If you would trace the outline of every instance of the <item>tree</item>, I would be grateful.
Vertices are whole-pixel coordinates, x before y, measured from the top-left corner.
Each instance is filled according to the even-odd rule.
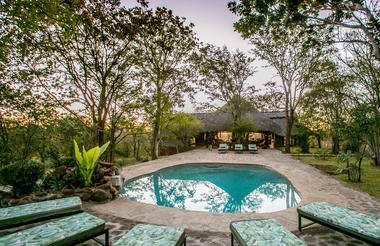
[[[309,119],[307,126],[314,130],[320,131],[324,130],[328,131],[333,143],[332,148],[332,153],[338,154],[340,147],[340,143],[343,136],[343,129],[345,125],[346,118],[348,118],[348,110],[350,109],[351,101],[349,97],[352,86],[352,76],[342,69],[337,63],[327,60],[322,63],[320,70],[313,80],[313,85],[310,91],[305,96],[303,103],[303,111],[304,117]]]
[[[27,73],[30,79],[22,83],[29,83],[37,90],[42,88],[45,94],[59,106],[77,117],[92,133],[92,145],[103,145],[107,124],[111,111],[114,115],[111,127],[115,126],[125,101],[132,103],[140,84],[134,82],[131,78],[131,70],[135,63],[136,53],[134,47],[134,42],[142,23],[142,10],[139,6],[128,10],[120,6],[120,2],[115,0],[105,0],[101,1],[87,0],[79,2],[72,2],[52,1],[48,4],[24,5],[20,4],[16,6],[21,13],[35,10],[42,16],[37,20],[39,32],[30,34],[26,39],[27,50],[24,54],[16,56],[18,63],[13,66],[20,77]],[[83,120],[83,113],[90,118],[90,122]],[[52,12],[51,8],[57,12]]]
[[[373,163],[378,166],[380,166],[380,93],[380,65],[379,61],[372,59],[369,51],[365,47],[358,45],[352,45],[349,50],[352,55],[342,60],[345,64],[353,76],[354,85],[352,90],[351,97],[354,102],[355,108],[361,110],[357,110],[357,120],[361,125],[361,129],[367,129],[361,136],[365,136],[365,141],[368,146],[372,156]]]
[[[170,117],[168,125],[166,127],[168,132],[168,136],[169,138],[173,137],[176,139],[181,141],[185,147],[189,147],[189,142],[191,137],[193,137],[198,134],[201,129],[203,126],[195,116],[191,114],[179,113],[175,114],[174,114]]]
[[[327,34],[327,41],[338,43],[353,43],[364,44],[371,48],[372,53],[380,62],[380,14],[378,10],[380,6],[379,0],[343,0],[339,1],[331,0],[301,0],[297,1],[293,0],[258,0],[254,1],[235,1],[228,3],[230,10],[241,17],[239,21],[235,23],[235,28],[246,37],[266,31],[268,27],[279,26],[286,29],[305,28],[306,33],[316,33],[319,35],[323,35]]]
[[[152,147],[151,155],[153,160],[158,157],[158,149],[160,137],[160,132],[164,124],[164,120],[167,114],[172,112],[174,106],[182,106],[184,102],[184,93],[188,93],[193,91],[191,84],[195,79],[195,74],[189,59],[192,53],[197,46],[197,40],[192,30],[193,24],[186,25],[184,18],[173,15],[172,11],[165,8],[157,8],[155,12],[151,11],[147,11],[146,16],[146,25],[143,32],[138,40],[141,51],[140,56],[141,61],[138,71],[140,75],[140,79],[144,84],[143,88],[145,99],[145,111],[151,122],[153,130]]]
[[[208,97],[208,102],[204,103],[204,108],[222,109],[216,104],[222,102],[224,110],[228,110],[232,115],[233,121],[240,121],[245,109],[247,109],[247,100],[251,94],[255,92],[255,88],[253,85],[249,85],[248,79],[255,73],[255,69],[252,67],[252,63],[255,59],[247,56],[241,51],[230,52],[225,45],[222,49],[211,45],[206,45],[200,49],[199,54],[195,58],[199,65],[200,76],[202,76],[200,84],[201,88]]]
[[[275,39],[272,32],[264,33],[261,35],[254,36],[250,39],[252,44],[255,45],[254,52],[260,58],[268,62],[269,65],[275,68],[281,80],[282,89],[285,99],[284,103],[286,118],[286,127],[285,150],[288,154],[290,151],[290,142],[291,132],[295,119],[295,113],[301,102],[310,84],[319,64],[319,60],[322,55],[323,54],[319,48],[305,47],[305,38],[298,32],[292,33],[288,33],[278,30],[275,35],[276,36],[282,32],[282,35]]]

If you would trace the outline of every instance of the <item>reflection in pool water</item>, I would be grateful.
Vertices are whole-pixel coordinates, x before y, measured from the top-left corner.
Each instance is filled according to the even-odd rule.
[[[138,177],[127,181],[124,185],[122,191],[122,196],[131,200],[168,207],[172,207],[189,210],[204,211],[220,213],[251,212],[258,213],[279,211],[297,205],[301,199],[293,186],[288,179],[273,170],[260,166],[253,165],[219,164],[188,164],[162,169],[156,172]]]

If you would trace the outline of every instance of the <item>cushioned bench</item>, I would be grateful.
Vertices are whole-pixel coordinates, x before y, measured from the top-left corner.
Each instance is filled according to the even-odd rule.
[[[17,245],[53,245],[57,246],[62,245],[73,245],[81,243],[100,235],[105,234],[105,244],[95,239],[98,242],[104,245],[108,245],[109,238],[108,229],[105,229],[105,222],[102,220],[85,212],[77,214],[44,224],[0,237],[0,246]]]
[[[279,245],[286,246],[284,245],[293,246],[306,246],[306,244],[289,231],[275,220],[273,219],[266,219],[262,220],[251,220],[245,221],[231,222],[230,226],[231,234],[231,245],[233,245],[235,239],[240,246],[249,246],[253,245],[260,246]]]
[[[162,226],[146,224],[139,224],[134,227],[126,234],[119,240],[112,245],[117,246],[143,246],[148,245],[152,246],[156,245],[159,246],[163,245],[168,246],[178,246],[182,245],[186,246],[186,239],[184,229],[175,227],[167,226]]]
[[[380,245],[380,218],[364,214],[338,206],[325,202],[314,202],[297,208],[298,215],[299,231],[312,224],[317,223],[351,236],[371,244]],[[314,222],[302,226],[302,217]]]
[[[35,222],[68,215],[74,214],[82,211],[82,203],[80,197],[70,197],[72,198],[67,198],[45,201],[5,208],[1,208],[0,211],[1,216],[0,219],[0,229],[4,229]]]

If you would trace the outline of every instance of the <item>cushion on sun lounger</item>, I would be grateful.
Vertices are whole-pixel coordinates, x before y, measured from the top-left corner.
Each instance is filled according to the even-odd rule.
[[[348,231],[357,235],[363,235],[366,237],[375,239],[375,243],[376,242],[380,243],[380,219],[373,216],[364,214],[348,209],[341,207],[325,202],[314,202],[297,208],[298,212],[301,216],[306,214],[306,218],[310,217],[314,218],[311,220],[319,220],[345,231]]]
[[[82,203],[80,197],[69,197],[71,198],[66,198],[39,202],[0,209],[0,228],[10,227],[10,226],[35,220],[52,217],[58,217],[61,215],[79,212],[82,210]]]
[[[269,245],[284,245],[295,246],[299,245],[306,246],[302,241],[280,224],[276,220],[272,219],[268,219],[264,220],[254,220],[233,222],[229,225],[233,236],[240,245],[254,245],[258,246]]]
[[[235,144],[235,150],[240,151],[244,150],[243,149],[243,145],[241,144]]]
[[[248,144],[248,150],[253,151],[257,151],[257,147],[256,144]]]
[[[223,144],[219,144],[219,146],[218,150],[227,150],[228,149],[228,145],[224,143]]]
[[[128,246],[156,245],[174,246],[178,246],[183,244],[185,240],[185,236],[184,229],[175,227],[167,226],[162,226],[146,224],[139,224],[132,228],[132,229],[113,245],[115,246],[119,245]]]
[[[0,238],[0,246],[11,245],[36,245],[40,246],[45,245],[66,245],[81,239],[104,231],[105,225],[104,221],[94,216],[87,213],[81,213],[58,220],[54,221],[34,227],[4,236]]]

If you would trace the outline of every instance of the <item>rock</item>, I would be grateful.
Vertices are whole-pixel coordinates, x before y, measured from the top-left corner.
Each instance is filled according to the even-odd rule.
[[[33,194],[36,196],[46,196],[47,194],[47,192],[37,192]]]
[[[116,176],[112,176],[112,185],[117,186],[122,186],[123,182],[123,180],[121,176],[119,175],[114,175]]]
[[[48,194],[45,198],[45,200],[53,200],[59,198],[62,198],[58,196],[60,195],[56,194]]]
[[[112,180],[112,176],[104,176],[104,180],[108,181],[107,182]]]
[[[119,195],[119,191],[114,187],[112,186],[111,185],[110,190],[114,197],[117,197]]]
[[[142,161],[143,162],[147,162],[150,161],[146,158],[143,158]]]
[[[60,192],[62,192],[62,194],[67,195],[74,194],[75,192],[75,190],[73,189],[64,189]]]
[[[97,162],[102,166],[107,167],[111,167],[115,165],[116,164],[112,163],[106,162],[102,161]]]
[[[22,199],[12,199],[11,201],[10,199],[9,205],[11,206],[18,205],[21,200]]]
[[[92,193],[91,198],[91,200],[95,201],[100,202],[106,201],[112,199],[112,195],[110,194],[111,193],[102,189],[97,189]]]
[[[89,201],[91,197],[91,193],[79,193],[82,194],[81,199],[84,201]]]
[[[64,177],[62,176],[66,175],[66,171],[67,167],[65,166],[60,166],[54,169],[56,170],[53,171],[53,175],[56,177]]]
[[[89,188],[83,188],[75,190],[76,193],[90,193],[91,191],[91,189]]]
[[[103,189],[103,190],[111,188],[110,187],[111,183],[110,183],[106,182],[108,183],[102,184],[96,187],[96,189]]]
[[[29,196],[25,196],[27,197],[22,198],[18,204],[20,205],[27,204],[33,202],[32,198]]]

